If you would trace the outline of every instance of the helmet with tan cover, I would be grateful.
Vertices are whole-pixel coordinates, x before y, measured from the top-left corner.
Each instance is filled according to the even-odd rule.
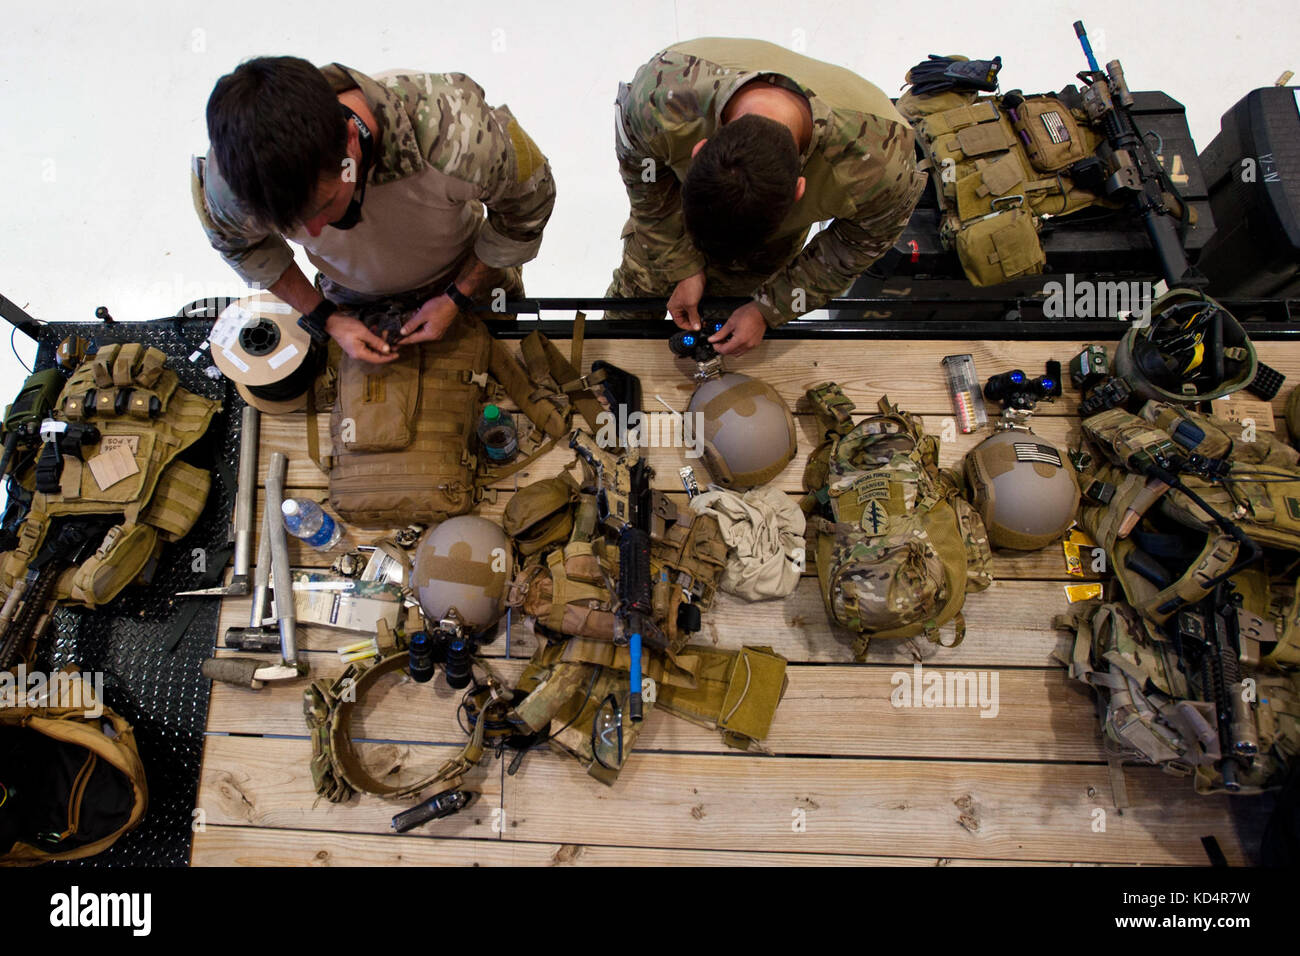
[[[1080,494],[1073,468],[1059,449],[1022,426],[1001,430],[985,440],[968,454],[965,461],[965,471],[972,495],[972,503],[983,519],[991,544],[995,547],[1021,551],[1037,550],[1053,542],[1069,528],[1078,510]]]
[[[705,465],[716,483],[727,488],[745,489],[763,484],[778,475],[793,458],[798,447],[794,419],[788,406],[771,385],[738,373],[726,373],[702,383],[692,396],[687,411],[702,415],[704,438],[703,457]]]
[[[428,532],[418,546],[410,583],[426,616],[435,625],[449,615],[454,607],[459,619],[473,632],[479,632],[495,624],[503,612],[507,584],[512,575],[512,557],[508,539],[500,526],[484,517],[468,515],[449,518]]]

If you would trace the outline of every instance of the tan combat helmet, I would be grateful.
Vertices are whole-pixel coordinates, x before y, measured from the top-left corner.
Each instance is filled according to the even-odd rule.
[[[425,615],[434,626],[448,617],[454,608],[456,618],[472,632],[480,632],[496,623],[503,613],[506,587],[512,575],[512,559],[509,541],[499,525],[483,517],[468,515],[450,518],[428,532],[417,548],[411,584]]]
[[[1026,426],[1014,426],[997,432],[971,451],[965,459],[965,470],[974,506],[983,519],[990,541],[994,547],[1023,551],[1037,550],[1053,542],[1069,528],[1078,510],[1080,495],[1073,468],[1061,450],[1035,435]]]
[[[702,414],[704,438],[703,461],[715,483],[728,488],[745,489],[763,484],[778,475],[793,458],[797,449],[797,438],[794,420],[789,407],[770,385],[739,373],[725,373],[703,382],[694,393],[688,407],[688,414]]]

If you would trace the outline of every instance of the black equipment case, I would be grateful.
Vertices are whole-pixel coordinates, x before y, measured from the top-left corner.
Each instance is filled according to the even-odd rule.
[[[1217,296],[1300,298],[1300,86],[1255,89],[1235,104],[1221,119],[1221,131],[1199,156],[1218,230],[1201,254],[1200,268],[1212,282],[1208,291]]]

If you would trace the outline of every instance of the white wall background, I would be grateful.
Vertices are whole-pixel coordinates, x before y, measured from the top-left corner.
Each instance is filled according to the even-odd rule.
[[[476,5],[388,0],[376,3],[282,0],[79,3],[55,0],[44,4],[5,4],[0,81],[0,291],[41,320],[87,320],[101,303],[120,319],[158,318],[203,295],[241,295],[243,286],[208,246],[191,210],[188,157],[207,148],[203,109],[214,81],[244,58],[261,54],[295,54],[319,63],[335,60],[369,73],[395,67],[467,73],[484,87],[492,103],[506,102],[550,159],[558,182],[558,202],[539,257],[525,270],[529,291],[536,295],[600,295],[617,260],[626,202],[613,157],[611,106],[617,85],[657,50],[677,40],[706,35],[757,36],[850,68],[895,94],[908,67],[932,52],[1004,57],[1003,86],[1035,91],[1060,88],[1085,64],[1070,24],[1083,16],[1099,59],[1121,57],[1132,89],[1163,89],[1184,103],[1198,148],[1215,136],[1220,115],[1251,88],[1270,84],[1286,67],[1300,71],[1300,35],[1294,2],[1271,0],[1240,6],[1202,0],[1165,4],[1107,0],[990,5],[938,0],[908,5],[829,0],[672,0],[533,2],[510,0]],[[10,401],[24,375],[7,346],[0,341],[0,402]],[[34,349],[20,340],[18,349],[29,363]]]

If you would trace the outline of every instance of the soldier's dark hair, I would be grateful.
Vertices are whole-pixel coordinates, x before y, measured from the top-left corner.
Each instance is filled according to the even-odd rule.
[[[339,170],[346,153],[347,128],[337,96],[319,69],[305,59],[285,56],[251,58],[217,81],[205,110],[209,137],[217,167],[234,194],[265,227],[288,233],[298,226],[323,174]]]
[[[766,117],[749,114],[721,126],[693,158],[682,187],[682,205],[685,224],[697,248],[713,261],[724,264],[739,263],[762,246],[777,229],[794,203],[800,159],[793,135],[786,126]]]

